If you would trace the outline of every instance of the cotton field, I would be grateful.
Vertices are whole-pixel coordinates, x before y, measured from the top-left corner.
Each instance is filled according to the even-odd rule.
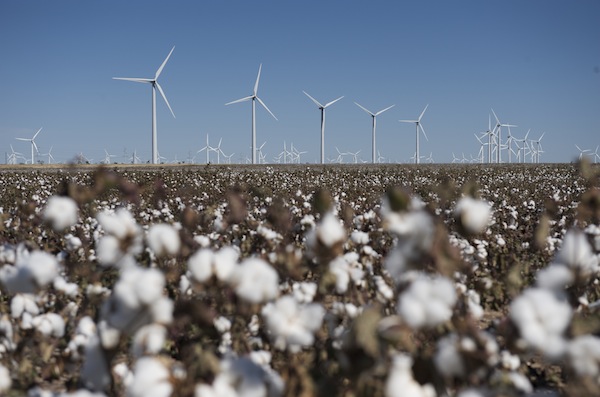
[[[233,397],[238,396],[449,396],[472,397],[505,396],[600,396],[600,170],[584,162],[579,165],[504,166],[329,166],[152,168],[24,169],[0,170],[0,395],[23,396]]]

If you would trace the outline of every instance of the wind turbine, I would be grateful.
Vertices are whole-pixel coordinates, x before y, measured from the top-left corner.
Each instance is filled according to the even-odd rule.
[[[324,164],[324,140],[325,118],[325,109],[336,102],[342,99],[345,96],[342,96],[334,100],[323,105],[307,93],[308,92],[303,91],[303,93],[315,103],[321,111],[321,164]]]
[[[536,145],[535,154],[535,163],[539,163],[539,156],[543,151],[543,149],[541,149],[541,141],[545,134],[545,132],[536,140],[532,140],[532,144],[534,144]]]
[[[596,147],[596,149],[593,154],[594,156],[594,163],[598,163],[598,160],[600,160],[600,153],[599,155],[598,151],[600,147],[600,145]]]
[[[203,151],[206,151],[206,164],[209,164],[209,151],[212,150],[209,144],[209,137],[207,133],[206,138],[206,146],[197,151],[197,154]]]
[[[372,162],[375,163],[377,162],[376,153],[376,117],[382,113],[390,109],[396,105],[392,105],[386,108],[375,113],[372,112],[367,109],[356,102],[354,102],[355,104],[369,114],[372,118]]]
[[[417,120],[399,120],[400,122],[411,123],[415,123],[416,127],[416,147],[415,160],[415,164],[419,164],[420,163],[419,142],[419,129],[421,130],[427,140],[428,140],[427,136],[421,124],[421,120],[424,114],[428,107],[428,103]]]
[[[48,156],[47,164],[52,164],[55,160],[51,152],[52,152],[53,146],[51,146],[48,152],[49,153],[44,153],[39,155],[44,155]]]
[[[131,81],[141,83],[146,83],[151,84],[152,88],[152,164],[158,164],[157,132],[156,113],[156,90],[157,88],[175,119],[175,115],[162,89],[157,80],[171,55],[175,47],[173,47],[157,71],[154,78],[125,78],[113,77],[113,79]]]
[[[271,115],[276,121],[277,119],[273,113],[269,109],[266,105],[257,95],[259,82],[262,66],[260,63],[258,74],[254,87],[253,93],[252,95],[224,104],[227,105],[243,102],[250,100],[252,101],[252,141],[251,145],[252,155],[252,164],[256,164],[256,135],[255,112],[255,101],[257,100]]]
[[[38,147],[37,146],[35,142],[35,139],[37,136],[41,131],[43,127],[42,127],[34,134],[32,138],[15,138],[18,140],[31,142],[31,164],[35,164],[34,151],[35,147],[35,151],[39,153]]]
[[[104,149],[105,153],[105,157],[103,161],[104,164],[110,164],[111,160],[112,157],[116,157],[116,155],[110,155],[106,149]]]
[[[580,151],[579,158],[580,161],[584,155],[588,155],[587,151],[588,152],[592,152],[591,151],[590,149],[582,149],[576,144],[575,143],[576,148]],[[593,153],[589,153],[590,155]]]
[[[493,131],[495,132],[497,129],[497,141],[496,145],[497,149],[496,155],[497,159],[497,163],[500,163],[502,159],[501,159],[502,141],[501,128],[504,127],[518,127],[515,125],[505,124],[501,123],[499,119],[493,109],[491,109],[493,113],[497,123]],[[506,148],[506,144],[505,147],[503,148]]]

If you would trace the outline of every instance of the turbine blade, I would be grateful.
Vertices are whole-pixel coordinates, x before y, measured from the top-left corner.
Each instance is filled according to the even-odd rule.
[[[155,75],[155,80],[158,79],[158,78],[167,62],[171,55],[174,50],[175,46],[173,46],[173,47],[157,71]]]
[[[377,116],[390,109],[394,107],[395,105],[396,104],[392,105],[382,110],[381,110],[374,115]]]
[[[39,129],[34,135],[32,139],[33,141],[41,131],[43,127]]]
[[[31,141],[31,139],[23,138],[15,138],[15,139],[23,141]]]
[[[153,79],[141,78],[129,78],[113,77],[113,79],[118,80],[130,81],[142,83],[151,83],[155,81]]]
[[[399,120],[399,122],[410,123],[415,123],[418,121],[416,120]]]
[[[225,105],[228,105],[242,102],[250,100],[254,97],[252,96],[249,96],[236,100],[226,103]]]
[[[375,116],[377,115],[373,113],[367,109],[356,102],[354,102],[356,105],[369,114],[374,117]]]
[[[255,98],[259,101],[259,102],[272,116],[275,120],[278,120],[275,115],[271,112],[264,102],[258,97]]]
[[[496,120],[498,125],[500,125],[501,124],[498,118],[493,109],[491,109],[492,112]]]
[[[576,148],[581,152],[583,152],[583,150],[576,144],[575,143]]]
[[[425,131],[420,123],[418,125],[419,127],[426,139],[428,142],[428,138],[425,132]]]
[[[323,107],[326,108],[336,102],[342,99],[345,96],[342,96],[324,105]]]
[[[419,122],[423,116],[429,105],[428,103],[420,115],[418,119]]]
[[[258,88],[261,72],[262,66],[262,62],[259,67],[259,69],[253,92],[255,97],[257,94]]]
[[[159,85],[157,81],[156,84],[155,84],[164,100],[172,114],[174,118],[176,118],[172,109],[167,99],[165,94],[160,85]]]
[[[307,93],[308,92],[303,91],[303,93],[311,99],[319,108],[322,108],[325,107],[314,98]]]

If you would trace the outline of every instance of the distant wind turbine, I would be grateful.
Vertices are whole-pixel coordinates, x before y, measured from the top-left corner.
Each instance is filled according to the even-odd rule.
[[[375,163],[377,162],[376,151],[376,117],[382,113],[390,109],[396,105],[392,105],[386,108],[375,113],[372,112],[367,109],[356,102],[355,103],[356,105],[372,116],[372,162]]]
[[[420,129],[427,140],[428,140],[427,136],[421,124],[421,120],[424,114],[428,107],[428,105],[426,105],[426,106],[422,112],[417,120],[399,120],[400,122],[409,123],[415,123],[416,127],[416,149],[415,156],[414,161],[415,159],[415,164],[419,164],[420,163],[419,138],[419,129]]]
[[[325,118],[325,109],[336,102],[342,99],[344,97],[342,96],[324,105],[320,103],[306,92],[304,90],[303,93],[315,103],[321,111],[321,164],[324,164],[324,140]]]
[[[580,151],[579,158],[580,161],[582,159],[584,155],[588,155],[590,153],[587,153],[592,151],[589,149],[582,149],[576,144],[575,143],[576,148]]]
[[[252,100],[252,141],[251,145],[252,155],[252,164],[256,164],[256,135],[255,112],[255,101],[257,100],[271,115],[276,121],[277,119],[273,113],[269,109],[266,105],[257,95],[259,82],[262,66],[260,63],[258,74],[254,87],[253,94],[249,96],[229,102],[224,105],[228,105],[247,101]]]
[[[156,90],[157,88],[175,119],[175,115],[162,89],[157,80],[171,55],[175,47],[173,47],[157,71],[154,78],[125,78],[113,77],[113,79],[130,81],[142,83],[148,83],[152,85],[152,164],[158,164],[157,130],[156,115]]]
[[[31,142],[31,164],[35,164],[34,151],[34,150],[39,153],[38,147],[37,146],[35,142],[35,139],[37,136],[41,131],[43,127],[42,127],[34,134],[32,138],[15,138],[18,140]]]

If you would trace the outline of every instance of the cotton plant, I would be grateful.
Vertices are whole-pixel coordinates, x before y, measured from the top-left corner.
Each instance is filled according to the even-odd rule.
[[[17,257],[15,265],[6,265],[0,268],[0,280],[9,293],[36,293],[51,283],[59,275],[59,263],[55,256],[43,251],[36,250],[30,253],[25,252]]]
[[[409,397],[435,397],[437,394],[434,388],[431,384],[422,385],[414,379],[412,371],[413,361],[411,357],[405,354],[399,353],[393,357],[389,373],[385,385],[385,396],[388,397],[404,396]]]
[[[56,231],[61,231],[77,224],[78,220],[79,209],[77,203],[71,197],[57,196],[53,196],[48,199],[45,207],[43,211],[43,219],[51,224],[52,228]]]
[[[279,293],[279,276],[273,267],[267,262],[259,258],[248,258],[241,262],[234,272],[231,278],[235,293],[244,301],[253,304],[257,304],[267,302],[276,298]]]
[[[207,283],[213,276],[222,282],[229,282],[235,271],[238,265],[239,253],[233,247],[225,247],[216,252],[206,248],[201,248],[190,257],[187,262],[188,271],[192,279],[199,283]]]
[[[147,234],[146,239],[148,246],[153,253],[158,257],[167,256],[175,256],[180,252],[181,242],[177,229],[173,226],[168,224],[161,223],[159,224],[155,224],[150,227]]]
[[[97,221],[104,233],[96,243],[96,256],[99,263],[104,266],[113,266],[120,267],[131,264],[134,257],[142,252],[143,248],[143,243],[142,230],[135,220],[130,212],[125,208],[120,208],[115,211],[103,211],[97,214]]]

